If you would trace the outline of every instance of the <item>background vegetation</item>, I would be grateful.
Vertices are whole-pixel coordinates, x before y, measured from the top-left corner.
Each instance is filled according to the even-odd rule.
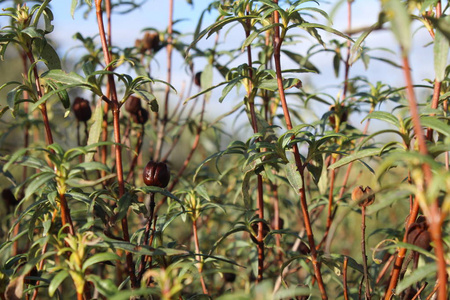
[[[439,0],[410,1],[382,0],[375,24],[359,29],[352,25],[355,1],[336,1],[328,12],[322,9],[321,1],[235,0],[209,1],[199,16],[195,32],[186,32],[173,15],[179,1],[168,0],[167,29],[151,22],[128,48],[115,43],[114,18],[116,11],[132,21],[143,2],[118,0],[72,1],[71,8],[57,14],[79,18],[78,12],[95,18],[97,27],[91,35],[75,33],[78,52],[66,60],[49,37],[60,29],[53,24],[52,1],[5,1],[0,37],[3,77],[0,88],[0,184],[2,191],[0,266],[0,299],[328,299],[448,299],[450,190],[448,97],[450,92],[447,63],[450,35],[450,19],[445,15],[450,5]],[[416,37],[425,34],[429,40],[423,59],[434,60],[434,76],[414,85],[410,70],[422,62],[409,59]],[[385,71],[401,70],[404,84],[395,87],[389,80],[373,81],[353,69],[358,63],[369,70],[382,64]],[[392,31],[398,50],[367,46],[374,33]],[[329,73],[334,73],[339,84],[320,90]],[[346,30],[335,29],[332,20],[346,19]],[[235,135],[230,129],[235,124],[241,129]],[[201,1],[187,1],[198,6]]]

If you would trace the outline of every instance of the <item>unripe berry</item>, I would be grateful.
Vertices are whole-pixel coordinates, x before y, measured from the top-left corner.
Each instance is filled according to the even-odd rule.
[[[84,122],[88,121],[91,117],[92,115],[92,111],[90,106],[89,101],[80,97],[76,97],[72,106],[75,116],[76,117],[78,121]]]
[[[375,196],[372,190],[369,186],[366,186],[366,188],[363,188],[363,186],[358,186],[360,187],[355,187],[352,193],[351,197],[353,201],[357,202],[359,206],[366,206],[372,205],[375,199]]]
[[[144,169],[143,176],[144,183],[148,186],[155,186],[165,188],[168,184],[170,180],[170,172],[168,167],[166,163],[162,162],[158,162],[150,161]]]

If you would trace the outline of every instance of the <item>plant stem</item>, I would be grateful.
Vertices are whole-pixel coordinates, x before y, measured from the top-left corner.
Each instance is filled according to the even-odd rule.
[[[361,230],[362,234],[361,241],[362,256],[364,272],[364,277],[366,285],[365,290],[366,299],[371,299],[370,286],[369,276],[367,263],[367,259],[365,241],[365,230],[366,226],[365,221],[366,211],[366,207],[364,204],[361,209],[362,209],[362,217]]]
[[[203,268],[203,260],[201,256],[199,254],[196,258],[199,262],[198,269],[203,292],[204,294],[208,295],[209,293],[206,286],[202,272]],[[200,254],[200,251],[197,226],[197,218],[195,217],[193,221],[193,233],[194,237],[195,249],[196,253]]]
[[[320,264],[317,259],[317,253],[315,245],[314,236],[310,220],[306,198],[305,188],[304,171],[299,152],[298,145],[294,143],[293,150],[296,166],[302,180],[302,188],[298,191],[300,195],[301,208],[309,244],[311,251],[311,257],[315,275],[321,294],[322,299],[328,299],[320,269]],[[278,85],[278,89],[285,118],[287,129],[290,130],[293,128],[285,96],[282,79],[280,53],[282,41],[280,37],[280,30],[278,25],[274,29],[274,58]],[[274,23],[279,23],[279,11],[274,11]],[[273,0],[274,3],[278,4],[278,0]]]
[[[155,194],[151,192],[150,196],[149,211],[149,215],[145,229],[143,243],[143,245],[152,245],[149,242],[150,229],[152,224],[154,214],[155,204]],[[139,272],[137,278],[139,282],[142,278],[144,271],[145,273],[146,261],[146,256],[142,254],[141,258],[141,262]],[[152,235],[153,237],[154,232],[153,230]]]
[[[165,131],[168,121],[169,100],[170,92],[170,86],[166,84],[165,90],[164,113],[161,125],[158,132],[157,141],[155,152],[154,161],[158,161],[161,156],[163,144],[164,139]],[[172,43],[173,37],[173,0],[169,0],[169,22],[168,27],[167,50],[167,83],[171,84],[172,62],[172,51],[173,47]]]
[[[348,257],[346,256],[344,257],[343,268],[343,282],[344,296],[344,300],[348,300],[349,299],[348,292],[347,273]]]
[[[125,194],[123,170],[122,165],[122,159],[120,131],[120,106],[117,97],[114,79],[112,74],[108,74],[108,80],[111,91],[111,99],[113,117],[114,137],[116,145],[115,146],[116,170],[119,189],[119,199]],[[102,12],[101,5],[102,0],[96,0],[96,12],[103,52],[106,65],[110,65],[111,59],[109,50],[105,35]],[[127,270],[131,283],[132,288],[136,288],[136,280],[135,269],[131,252],[126,252]],[[128,229],[128,223],[126,215],[121,221],[122,225],[123,235],[124,240],[128,242],[130,241]]]

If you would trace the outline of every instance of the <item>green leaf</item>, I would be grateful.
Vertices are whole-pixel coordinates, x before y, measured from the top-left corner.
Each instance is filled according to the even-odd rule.
[[[276,78],[264,80],[258,85],[258,89],[259,88],[271,91],[277,91],[278,89],[278,84],[277,79]],[[283,86],[284,90],[285,90],[297,85],[300,81],[299,79],[295,78],[289,78],[287,79],[283,79]]]
[[[42,59],[44,59],[47,66],[50,70],[59,69],[61,69],[61,62],[59,57],[57,53],[51,45],[47,42],[46,41],[45,45],[40,54]]]
[[[116,296],[119,291],[114,281],[108,278],[102,278],[98,276],[93,274],[90,274],[86,276],[86,280],[87,280],[94,283],[96,290],[101,294],[109,299],[110,298],[114,296]]]
[[[63,84],[70,85],[81,85],[86,84],[86,82],[84,78],[78,74],[74,72],[67,73],[62,70],[49,70],[41,75],[42,78],[44,78],[52,80]]]
[[[447,64],[448,55],[449,49],[449,41],[445,37],[441,31],[436,30],[434,44],[434,67],[436,79],[437,81],[442,82],[445,78],[445,72]],[[448,15],[445,19],[449,19]]]
[[[100,262],[120,260],[120,258],[117,254],[110,252],[106,252],[102,253],[99,253],[92,256],[85,260],[82,267],[82,271],[85,272],[87,269],[89,267]]]
[[[400,123],[397,117],[396,117],[390,113],[382,111],[374,111],[366,116],[361,122],[361,123],[365,121],[367,119],[376,119],[387,122],[393,125],[397,128],[401,127],[400,126]]]
[[[386,15],[391,23],[391,29],[395,36],[397,40],[403,48],[404,54],[408,53],[411,47],[411,39],[412,41],[410,26],[411,21],[410,16],[407,10],[405,3],[399,0],[387,0],[383,2],[383,7],[386,13]]]
[[[99,141],[101,132],[102,131],[103,115],[102,102],[98,100],[96,107],[93,117],[94,122],[91,126],[89,131],[89,135],[87,143],[87,145],[91,145],[96,143]],[[89,162],[93,160],[95,153],[96,152],[92,151],[85,155],[85,162]]]
[[[74,14],[77,6],[78,4],[78,0],[72,0],[71,7],[71,14],[72,18],[74,18]]]
[[[286,176],[289,182],[294,189],[297,194],[300,194],[300,190],[302,189],[302,178],[299,172],[295,163],[291,162],[290,162],[286,164],[284,168],[286,173]]]
[[[32,26],[29,26],[21,31],[21,33],[23,33],[27,35],[31,38],[38,38],[42,39],[43,37],[43,35],[38,31],[36,27]]]
[[[139,191],[147,194],[150,193],[159,193],[176,201],[180,204],[183,211],[185,211],[185,209],[182,201],[167,190],[159,187],[153,186],[146,186],[148,187],[144,187],[136,188],[136,191]]]
[[[69,275],[69,274],[66,270],[62,270],[55,275],[51,281],[49,286],[48,288],[48,292],[50,297],[53,297],[55,293],[58,288],[62,283]]]
[[[437,268],[436,263],[432,262],[434,263],[427,263],[424,265],[418,268],[412,272],[407,276],[406,276],[399,282],[395,291],[397,295],[398,294],[402,293],[405,289],[414,284],[417,282],[420,282],[429,275],[433,273],[435,274],[437,272]]]
[[[40,188],[41,186],[55,178],[56,176],[54,173],[48,172],[37,173],[38,176],[33,178],[33,179],[26,189],[25,192],[24,200],[27,199],[36,192],[41,190]]]
[[[363,158],[368,157],[379,155],[380,155],[381,148],[372,148],[368,149],[363,149],[341,159],[335,163],[329,166],[328,169],[335,169],[357,160],[359,160]]]
[[[424,126],[431,128],[436,131],[448,137],[450,136],[450,125],[440,120],[435,117],[425,116],[424,116],[420,118],[421,122],[421,125]]]

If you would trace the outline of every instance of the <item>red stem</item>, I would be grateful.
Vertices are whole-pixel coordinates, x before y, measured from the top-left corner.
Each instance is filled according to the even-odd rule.
[[[202,288],[204,294],[208,295],[209,293],[206,286],[202,272],[203,270],[203,260],[201,256],[199,254],[196,259],[200,262],[198,266]],[[198,237],[197,224],[197,218],[194,218],[193,223],[193,233],[194,237],[195,249],[196,253],[200,253],[199,241]]]
[[[112,74],[108,74],[108,80],[111,91],[111,100],[113,116],[114,137],[116,145],[115,146],[116,170],[119,189],[119,199],[123,196],[125,192],[122,162],[122,157],[120,131],[120,108],[117,96],[114,79]],[[104,57],[106,65],[109,65],[111,61],[111,57],[105,35],[101,4],[102,0],[96,0],[96,13]],[[126,252],[127,270],[128,274],[130,277],[132,289],[137,286],[133,260],[131,252]],[[124,240],[128,242],[130,241],[128,229],[128,223],[126,215],[121,221],[122,225],[123,235]]]
[[[162,149],[164,140],[165,130],[167,125],[168,119],[169,100],[170,92],[170,86],[166,84],[165,90],[164,113],[162,123],[160,128],[158,132],[158,137],[156,146],[155,153],[154,161],[158,161],[161,156]],[[171,84],[172,62],[172,53],[173,45],[172,47],[173,33],[173,0],[169,0],[169,22],[168,27],[167,50],[167,83]]]
[[[302,164],[299,152],[298,145],[294,143],[293,148],[294,157],[297,169],[302,179],[302,188],[298,191],[300,195],[301,208],[306,231],[311,252],[311,257],[315,275],[321,294],[322,299],[328,299],[320,269],[320,264],[317,259],[317,253],[315,245],[314,236],[310,220],[307,201],[306,202],[304,168]],[[280,54],[282,41],[280,37],[280,30],[277,25],[274,29],[274,56],[278,87],[279,94],[288,131],[293,128],[286,100],[282,80]],[[274,11],[274,23],[279,23],[279,15],[278,11]],[[278,0],[274,0],[274,3],[278,4]]]

